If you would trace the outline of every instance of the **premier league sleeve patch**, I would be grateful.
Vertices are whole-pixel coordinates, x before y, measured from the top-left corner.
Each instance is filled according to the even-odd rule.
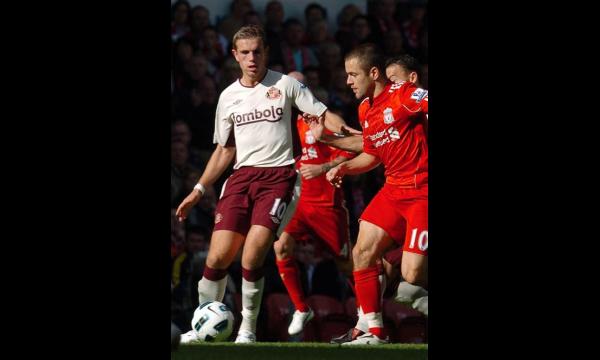
[[[418,88],[412,93],[411,98],[412,99],[414,99],[418,104],[428,93],[428,91],[424,89],[420,88]]]

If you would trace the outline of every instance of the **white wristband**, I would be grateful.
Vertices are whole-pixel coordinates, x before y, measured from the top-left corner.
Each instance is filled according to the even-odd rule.
[[[201,183],[197,183],[194,187],[194,189],[199,190],[202,195],[204,195],[204,194],[206,190],[206,189]]]

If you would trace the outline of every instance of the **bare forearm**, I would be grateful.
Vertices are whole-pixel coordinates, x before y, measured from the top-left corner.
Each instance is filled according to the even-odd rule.
[[[381,162],[378,158],[372,155],[363,152],[359,155],[351,160],[342,163],[340,166],[342,173],[346,175],[356,175],[364,173],[369,171],[373,169],[378,166]]]
[[[363,149],[363,140],[362,136],[354,135],[342,137],[328,135],[324,135],[318,140],[330,146],[347,151],[358,153],[362,153]]]
[[[323,173],[325,173],[335,166],[339,165],[339,164],[348,160],[348,158],[343,156],[338,156],[333,160],[329,162],[322,164]]]
[[[223,173],[227,169],[234,158],[235,157],[236,149],[235,147],[224,147],[218,144],[210,159],[199,181],[202,185],[207,186],[213,185]]]
[[[328,110],[327,110],[325,114],[324,121],[324,126],[328,129],[333,132],[340,133],[342,132],[342,126],[346,125],[345,121],[338,115]]]

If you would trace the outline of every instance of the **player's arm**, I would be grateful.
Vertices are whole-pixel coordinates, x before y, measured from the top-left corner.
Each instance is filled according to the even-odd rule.
[[[356,175],[370,171],[379,165],[381,161],[378,157],[364,152],[363,152],[351,160],[342,163],[328,171],[326,175],[328,181],[337,187],[341,186],[343,176],[348,175]]]
[[[348,158],[343,156],[337,156],[334,160],[320,164],[306,164],[302,163],[299,170],[303,178],[308,180],[322,175],[327,173],[330,169],[342,163],[343,162],[348,160]]]
[[[359,135],[340,136],[324,135],[318,140],[330,146],[347,151],[358,153],[361,153],[363,150],[363,137]]]
[[[324,114],[324,126],[328,129],[333,132],[342,134],[347,135],[361,135],[362,132],[351,127],[347,125],[345,121],[337,114],[331,111],[327,110]]]
[[[324,134],[325,125],[324,124],[324,117],[312,117],[305,117],[305,121],[307,121],[314,137],[319,141],[336,148],[351,152],[360,153],[363,151],[363,138],[359,135],[337,136]]]
[[[179,206],[176,212],[176,215],[180,221],[185,220],[191,208],[196,205],[204,193],[204,187],[213,185],[229,166],[235,157],[236,149],[234,146],[224,146],[217,144],[216,148],[212,154],[210,159],[198,183],[191,192],[182,202]]]
[[[314,97],[314,96],[307,86],[287,76],[286,79],[290,79],[288,88],[290,92],[290,96],[293,100],[295,107],[300,110],[305,118],[308,116],[319,116],[324,117],[324,122],[326,127],[333,132],[337,132],[345,134],[361,134],[361,132],[348,126],[344,120],[340,116],[333,112],[328,110],[324,104]]]

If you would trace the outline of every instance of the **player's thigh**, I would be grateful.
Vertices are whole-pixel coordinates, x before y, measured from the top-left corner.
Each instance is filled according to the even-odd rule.
[[[249,215],[250,211],[249,207],[250,203],[247,193],[248,193],[249,184],[251,180],[244,171],[238,171],[227,180],[223,186],[222,193],[215,210],[215,223],[214,230],[224,230],[236,232],[245,235],[250,227]]]
[[[397,200],[390,195],[387,187],[384,187],[379,191],[366,208],[360,217],[361,223],[361,227],[363,226],[362,222],[365,221],[376,226],[383,231],[397,243],[401,244],[405,237],[406,233],[406,225],[401,208],[399,208]],[[375,229],[371,231],[377,234],[378,233]]]
[[[249,270],[253,270],[262,267],[265,258],[273,242],[274,234],[273,230],[261,225],[252,225],[246,237],[242,255],[242,267]]]
[[[269,169],[264,170],[263,176],[250,186],[250,190],[249,197],[253,202],[250,225],[262,225],[275,233],[282,222],[286,213],[292,197],[293,189],[297,174],[292,168],[285,167]]]
[[[403,254],[401,268],[403,278],[411,284],[423,286],[427,285],[427,264],[428,242],[428,201],[426,197],[421,198],[417,197],[409,203],[404,214],[406,220],[407,230],[405,242],[403,248]]]
[[[365,220],[361,220],[359,227],[359,232],[357,242],[353,250],[353,254],[354,270],[361,270],[375,265],[377,259],[381,257],[384,251],[391,245],[393,240],[387,232],[377,225]]]
[[[403,213],[406,220],[406,236],[403,248],[405,253],[412,253],[427,256],[428,242],[428,203],[427,199],[417,199],[413,200],[410,200]]]
[[[217,230],[212,233],[209,249],[206,261],[206,265],[215,269],[226,269],[230,265],[239,249],[244,241],[244,236],[239,233],[227,230]]]

